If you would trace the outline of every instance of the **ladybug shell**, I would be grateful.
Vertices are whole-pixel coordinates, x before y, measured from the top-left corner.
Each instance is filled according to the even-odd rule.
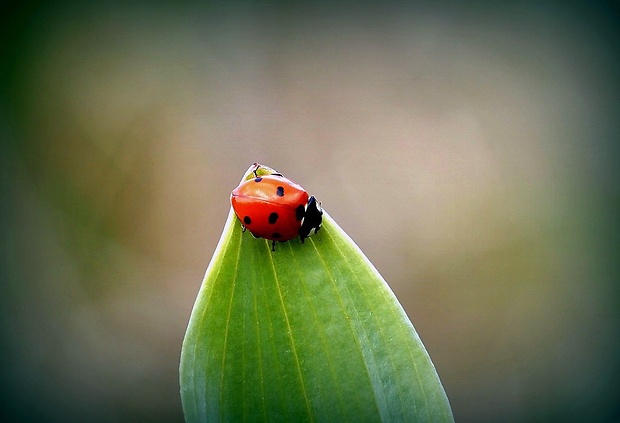
[[[308,193],[299,185],[279,175],[266,175],[248,180],[240,184],[231,194],[231,202],[233,209],[245,228],[249,230],[254,236],[274,241],[288,241],[298,236],[309,197]]]

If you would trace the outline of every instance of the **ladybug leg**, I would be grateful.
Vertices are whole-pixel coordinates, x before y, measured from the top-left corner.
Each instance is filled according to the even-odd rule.
[[[271,251],[275,251],[275,245],[276,241],[272,241],[272,246]]]
[[[257,171],[260,167],[261,169],[261,165],[257,163],[255,163],[255,167],[252,172],[253,172],[255,178],[260,178],[257,173]],[[283,176],[282,174],[278,172],[273,172],[275,173],[271,173],[271,175],[279,176]]]

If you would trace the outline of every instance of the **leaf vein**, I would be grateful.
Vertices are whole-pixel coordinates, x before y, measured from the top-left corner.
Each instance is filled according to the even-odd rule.
[[[346,315],[348,315],[344,299],[342,298],[341,291],[336,284],[334,276],[329,269],[330,268],[320,251],[317,247],[315,241],[309,238],[311,243],[313,246],[326,271],[329,275],[329,278],[336,293],[339,304]],[[346,318],[347,323],[357,345],[357,349],[360,353],[362,362],[368,379],[372,385],[373,379],[366,359],[363,352],[362,346],[358,337],[356,334],[358,333],[353,326],[351,319]],[[368,344],[368,335],[363,325],[360,325],[361,330],[366,341]],[[380,416],[381,414],[381,408],[378,403],[375,394],[374,398],[375,406]],[[356,309],[353,308],[353,312],[357,315],[357,319],[355,320],[359,321],[359,315]],[[348,293],[348,289],[345,285],[345,289]],[[332,244],[335,244],[332,239]]]
[[[291,326],[288,314],[285,305],[282,290],[271,251],[266,255],[270,258],[270,262],[276,284],[281,307],[283,312],[292,350],[296,365],[298,376],[301,386],[309,418],[313,421],[313,416],[302,371]],[[266,246],[270,249],[269,245],[266,241]]]

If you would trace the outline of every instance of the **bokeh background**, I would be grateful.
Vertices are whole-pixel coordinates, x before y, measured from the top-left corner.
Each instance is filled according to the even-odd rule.
[[[459,422],[618,421],[620,361],[619,241],[620,193],[617,150],[620,133],[620,5],[616,1],[363,4],[322,2],[144,3],[29,1],[4,7],[1,19],[0,178],[1,275],[0,296],[0,422],[181,422],[178,378],[180,347],[193,302],[227,216],[229,194],[252,161],[268,164],[306,187],[361,247],[393,288],[421,336],[437,368]]]

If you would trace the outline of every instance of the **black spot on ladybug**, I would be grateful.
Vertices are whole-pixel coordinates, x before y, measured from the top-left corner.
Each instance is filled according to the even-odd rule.
[[[276,194],[280,197],[284,196],[284,188],[282,186],[278,186],[277,188],[277,192]]]
[[[251,224],[251,218],[249,216],[245,216],[243,219],[244,224],[249,225]]]
[[[273,233],[272,234],[272,238],[277,239],[281,238],[281,234],[276,232],[275,232]]]
[[[257,177],[253,180],[256,182],[258,182],[262,181],[262,177]]]
[[[301,221],[303,218],[305,213],[305,209],[303,205],[300,204],[296,209],[296,219],[297,221]]]
[[[272,212],[269,216],[268,220],[270,224],[275,224],[278,219],[279,216],[278,215],[276,212]]]

